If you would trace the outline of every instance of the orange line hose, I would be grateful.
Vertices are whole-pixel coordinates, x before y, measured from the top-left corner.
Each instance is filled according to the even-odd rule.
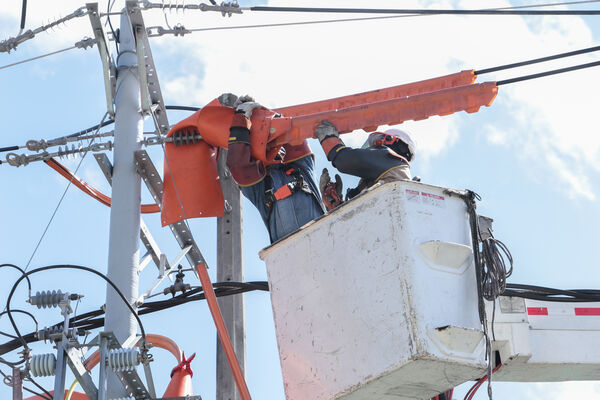
[[[234,351],[229,335],[222,316],[212,284],[206,268],[205,264],[197,264],[196,269],[211,313],[216,327],[219,339],[222,345],[239,392],[241,396],[242,400],[252,400],[246,384],[245,379],[240,367],[239,362]]]
[[[53,158],[43,161],[53,169],[68,180],[79,189],[101,203],[109,207],[111,206],[111,198],[93,187],[84,181]],[[141,213],[155,213],[160,212],[160,207],[156,204],[141,204]]]

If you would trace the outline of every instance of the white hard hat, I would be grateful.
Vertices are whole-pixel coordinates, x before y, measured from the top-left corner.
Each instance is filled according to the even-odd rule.
[[[374,132],[369,135],[369,137],[363,146],[363,148],[374,146],[378,140],[381,140],[385,138],[385,136],[391,136],[396,138],[401,141],[407,145],[410,156],[407,160],[412,162],[415,158],[416,144],[408,132],[399,129],[391,128],[383,132]]]
[[[384,133],[395,136],[406,144],[412,157],[407,161],[414,161],[415,157],[416,148],[416,144],[409,133],[399,129],[391,128],[387,130]]]

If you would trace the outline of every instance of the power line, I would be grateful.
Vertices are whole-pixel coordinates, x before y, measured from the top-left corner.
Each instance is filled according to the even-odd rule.
[[[587,48],[558,54],[520,62],[484,69],[475,71],[475,75],[480,75],[507,69],[519,67],[552,60],[583,54],[600,50],[600,46],[595,46]]]
[[[57,212],[60,207],[65,196],[72,183],[73,180],[71,179],[68,184],[63,193],[43,232],[34,249],[29,259],[25,268],[25,272],[27,270],[40,245],[48,230]],[[76,174],[80,167],[84,159],[87,154],[87,152],[83,154],[83,155],[79,163],[74,172]],[[108,115],[108,112],[104,114],[104,115],[97,129],[96,130],[95,134],[99,131],[100,127]]]
[[[598,66],[600,66],[600,61],[593,62],[564,68],[543,72],[514,78],[498,81],[496,83],[497,87],[498,86],[529,80],[552,75],[583,69]]]
[[[67,48],[59,50],[49,53],[34,57],[16,62],[11,64],[5,65],[0,67],[0,70],[4,69],[18,65],[32,61],[46,57],[53,55],[70,50],[76,48],[76,46],[72,46]]]
[[[22,3],[22,9],[20,27],[20,31],[21,33],[24,28],[26,19],[27,1],[28,0],[23,0]]]
[[[410,14],[408,15],[398,15],[370,17],[335,19],[308,21],[262,24],[232,26],[186,29],[182,27],[177,27],[174,29],[165,29],[159,26],[147,28],[149,37],[161,36],[165,34],[173,34],[176,36],[183,36],[187,33],[195,32],[223,30],[262,28],[289,26],[309,25],[316,24],[347,22],[391,19],[417,17],[427,16],[422,14]],[[557,6],[596,3],[600,2],[600,0],[585,0],[583,1],[577,1],[553,3],[549,3],[527,6],[518,6],[488,9],[491,10],[513,10],[525,8],[539,8]],[[152,32],[156,29],[156,33]]]
[[[531,16],[554,15],[559,15],[563,16],[568,15],[575,15],[579,16],[584,15],[600,15],[600,10],[494,10],[490,9],[472,10],[459,9],[461,10],[445,9],[378,9],[344,8],[328,8],[306,7],[284,7],[262,6],[254,6],[252,7],[240,8],[243,10],[269,12],[294,12],[317,13],[349,13],[372,14],[406,14],[429,15],[524,15]]]
[[[46,57],[77,48],[87,49],[89,47],[93,47],[97,40],[90,38],[85,38],[80,41],[75,43],[73,46],[63,49],[52,52],[38,56],[23,60],[11,64],[0,66],[0,70],[4,69],[25,63]]]

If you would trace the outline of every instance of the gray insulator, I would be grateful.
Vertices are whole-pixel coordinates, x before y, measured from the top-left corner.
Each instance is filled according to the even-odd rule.
[[[56,369],[56,356],[51,353],[47,353],[49,354],[35,355],[31,358],[30,364],[30,368],[31,372],[34,377],[44,377],[51,376],[55,375]]]
[[[46,291],[36,292],[35,296],[30,297],[29,302],[33,305],[39,308],[48,308],[57,307],[64,298],[68,297],[68,293],[63,294],[60,290],[57,291],[54,290],[50,291]]]
[[[119,349],[111,350],[108,355],[108,364],[110,368],[114,371],[124,371],[133,370],[136,366],[140,364],[140,352],[136,347],[131,349]]]

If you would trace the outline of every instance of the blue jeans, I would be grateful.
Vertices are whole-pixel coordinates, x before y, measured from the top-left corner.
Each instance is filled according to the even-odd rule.
[[[270,210],[266,208],[265,187],[265,178],[253,186],[240,187],[242,192],[254,205],[258,210],[269,232],[272,243],[295,231],[305,224],[322,215],[324,211],[317,186],[313,177],[314,163],[312,155],[310,155],[285,165],[278,164],[267,167],[267,173],[270,177],[274,191],[294,180],[294,176],[285,174],[286,169],[293,168],[299,171],[302,177],[313,193],[308,193],[301,190],[293,192],[291,196],[274,202]]]

